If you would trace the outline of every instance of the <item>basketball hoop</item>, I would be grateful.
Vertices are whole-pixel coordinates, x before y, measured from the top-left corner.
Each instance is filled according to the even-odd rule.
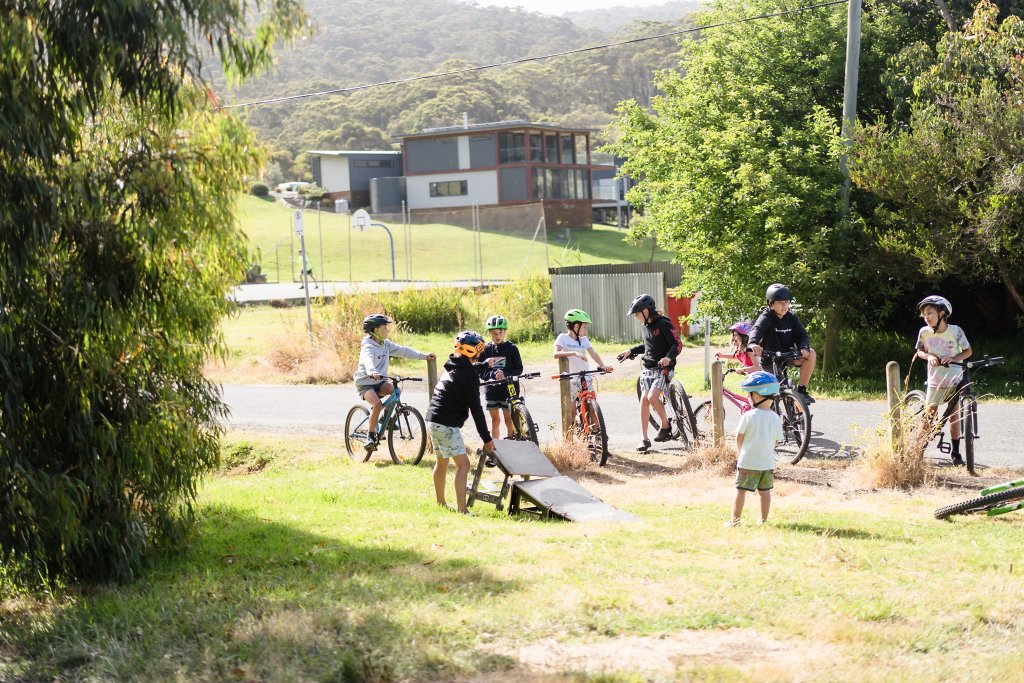
[[[366,231],[371,224],[371,217],[369,213],[363,209],[359,209],[352,214],[351,219],[351,226],[354,231]]]

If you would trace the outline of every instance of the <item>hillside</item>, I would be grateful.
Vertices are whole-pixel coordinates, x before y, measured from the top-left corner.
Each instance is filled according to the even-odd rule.
[[[390,147],[396,135],[429,127],[460,123],[465,111],[473,123],[518,118],[603,129],[612,121],[615,107],[621,100],[651,101],[653,71],[674,66],[678,42],[671,38],[443,78],[369,89],[346,95],[331,95],[246,108],[247,119],[273,154],[264,179],[273,184],[281,180],[309,178],[303,151],[316,148],[367,149]],[[226,104],[354,86],[568,50],[610,40],[597,30],[584,29],[568,19],[514,9],[483,7],[454,0],[396,0],[392,2],[309,0],[307,6],[316,21],[313,37],[280,51],[275,70],[237,90],[229,90],[217,69],[209,70],[218,95]],[[620,30],[618,37],[653,35],[678,28],[682,22],[639,22]]]
[[[615,33],[632,22],[639,21],[671,22],[704,9],[704,3],[685,0],[676,0],[662,4],[646,6],[620,6],[609,8],[566,12],[561,15],[583,29],[600,31],[606,33]]]

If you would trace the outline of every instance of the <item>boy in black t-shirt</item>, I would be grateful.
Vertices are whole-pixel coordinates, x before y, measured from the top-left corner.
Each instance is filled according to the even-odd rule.
[[[486,320],[486,328],[491,340],[485,347],[479,358],[477,366],[484,381],[497,380],[522,375],[523,365],[520,353],[516,345],[506,339],[508,326],[507,320],[502,315],[494,315]],[[498,384],[485,387],[486,406],[491,418],[491,432],[494,438],[499,438],[500,417],[504,418],[507,438],[513,438],[513,427],[511,415],[505,403],[509,396],[507,385]],[[519,382],[513,384],[517,397],[520,391]]]
[[[793,297],[790,290],[786,285],[777,283],[769,286],[766,292],[767,305],[756,320],[749,336],[749,348],[760,358],[765,352],[769,354],[799,349],[803,359],[795,360],[793,365],[799,368],[799,377],[797,389],[803,396],[807,403],[814,403],[814,399],[808,394],[807,387],[816,363],[816,353],[809,345],[808,335],[796,315],[789,310]],[[771,362],[767,363],[761,357],[761,365],[767,370],[772,370]]]

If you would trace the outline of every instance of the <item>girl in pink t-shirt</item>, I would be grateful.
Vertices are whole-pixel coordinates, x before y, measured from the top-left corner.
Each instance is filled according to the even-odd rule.
[[[735,323],[729,328],[732,333],[733,354],[716,354],[716,357],[735,360],[742,366],[735,371],[741,374],[746,374],[762,369],[759,358],[747,350],[749,339],[749,334],[753,327],[751,323],[744,321]]]

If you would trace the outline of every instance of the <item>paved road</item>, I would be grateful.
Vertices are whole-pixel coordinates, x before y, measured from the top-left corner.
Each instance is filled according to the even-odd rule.
[[[343,419],[349,409],[358,399],[353,386],[225,385],[224,398],[231,411],[229,426],[241,430],[334,436],[341,440]],[[808,462],[818,459],[853,457],[864,444],[870,443],[870,433],[878,429],[886,410],[882,401],[819,401],[813,406],[812,439]],[[979,409],[981,439],[976,444],[976,462],[988,466],[1024,467],[1024,404],[982,402]],[[600,401],[609,429],[611,451],[631,452],[639,440],[638,407],[635,397],[621,393],[601,392]],[[527,403],[539,427],[541,442],[555,440],[559,432],[558,395],[550,382],[538,391],[527,388]],[[427,396],[423,386],[414,386],[404,394],[407,402],[425,412]],[[731,406],[727,406],[727,430],[738,418]],[[675,445],[655,444],[660,450],[679,450]],[[943,458],[932,444],[929,456]],[[476,435],[470,426],[465,432],[467,437]]]

